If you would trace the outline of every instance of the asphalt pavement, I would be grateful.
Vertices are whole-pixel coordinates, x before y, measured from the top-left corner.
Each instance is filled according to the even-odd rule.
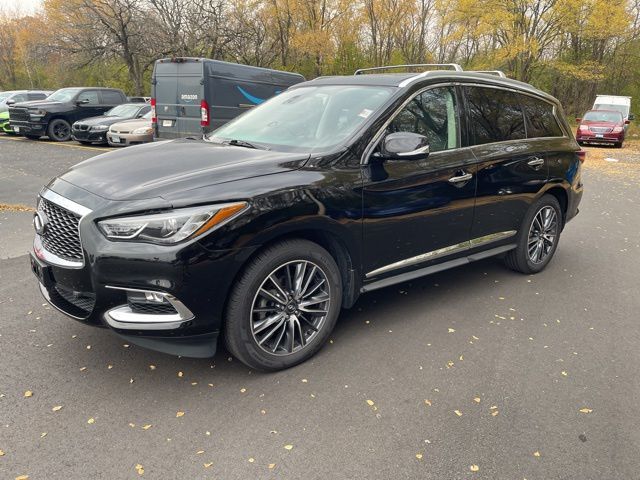
[[[126,344],[109,331],[84,326],[49,308],[41,297],[26,257],[32,237],[29,208],[42,184],[75,163],[104,151],[0,138],[0,455],[0,480],[27,475],[29,479],[429,479],[548,480],[552,479],[609,480],[640,478],[640,409],[640,347],[640,152],[599,149],[585,162],[585,193],[578,217],[565,228],[554,260],[545,271],[532,277],[513,273],[495,258],[368,294],[343,313],[330,343],[306,364],[275,374],[255,373],[229,357],[222,346],[212,360],[178,358]]]

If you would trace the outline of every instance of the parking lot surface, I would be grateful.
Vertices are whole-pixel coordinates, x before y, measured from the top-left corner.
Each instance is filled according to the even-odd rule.
[[[564,230],[556,256],[544,273],[527,277],[507,270],[496,258],[367,294],[341,316],[330,343],[307,363],[286,371],[266,375],[246,369],[221,348],[212,360],[177,358],[126,344],[111,332],[78,324],[45,305],[29,268],[27,254],[32,239],[31,212],[37,192],[50,178],[82,160],[104,152],[100,149],[0,138],[0,479],[29,475],[28,479],[271,479],[615,479],[638,478],[640,369],[640,148],[632,145],[620,150],[590,148],[584,175],[585,191],[580,214]]]

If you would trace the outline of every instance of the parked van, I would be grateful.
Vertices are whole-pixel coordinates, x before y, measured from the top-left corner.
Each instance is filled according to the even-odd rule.
[[[612,110],[619,111],[622,115],[625,121],[634,119],[634,116],[630,114],[631,97],[627,96],[597,95],[593,105],[592,110]]]
[[[303,76],[299,74],[243,65],[204,58],[168,58],[155,61],[152,82],[152,106],[155,110],[154,123],[155,137],[165,139],[185,137],[190,135],[199,136],[214,130],[245,111],[290,87],[305,80]]]

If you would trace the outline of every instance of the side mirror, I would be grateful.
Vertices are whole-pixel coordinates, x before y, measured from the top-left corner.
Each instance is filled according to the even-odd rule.
[[[419,134],[408,132],[396,132],[387,135],[382,142],[380,152],[380,156],[386,159],[397,160],[416,160],[425,159],[429,154],[429,146],[428,139],[424,136]]]
[[[635,115],[633,114],[629,114],[628,116],[628,120],[631,121],[635,120]]]
[[[581,122],[582,118],[580,118],[576,117],[575,120],[578,124],[579,123]]]
[[[10,99],[5,102],[7,106],[15,105],[16,101],[12,99]]]

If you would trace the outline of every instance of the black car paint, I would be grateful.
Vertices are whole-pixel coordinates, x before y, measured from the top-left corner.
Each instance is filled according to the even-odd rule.
[[[112,116],[102,115],[85,118],[72,124],[72,139],[80,142],[101,143],[107,143],[106,133],[109,130],[95,131],[91,128],[97,125],[104,125],[109,126],[127,120],[138,118],[150,111],[150,107],[142,103],[138,103],[139,109],[134,116]]]
[[[215,354],[215,342],[222,325],[227,296],[235,278],[252,255],[265,245],[292,236],[313,239],[334,254],[344,279],[343,307],[350,307],[362,292],[399,281],[438,265],[441,258],[367,277],[375,268],[485,234],[519,229],[518,220],[531,204],[547,191],[561,199],[567,221],[576,214],[582,191],[578,154],[579,148],[562,118],[565,137],[527,140],[472,146],[468,126],[462,123],[461,148],[432,154],[425,161],[379,161],[370,157],[372,142],[391,114],[415,92],[433,84],[465,81],[473,84],[500,85],[558,102],[527,85],[478,75],[438,74],[399,89],[384,107],[349,138],[329,152],[294,154],[220,145],[198,140],[177,140],[133,147],[94,158],[77,165],[50,183],[47,188],[93,210],[81,221],[80,229],[85,255],[85,268],[74,270],[47,266],[54,279],[77,290],[95,292],[98,299],[94,312],[82,322],[104,326],[103,312],[125,302],[122,291],[107,289],[105,285],[167,291],[183,301],[196,316],[177,331],[114,331],[132,342],[174,354],[203,357]],[[207,235],[168,247],[136,241],[109,241],[98,229],[96,221],[102,218],[238,200],[248,201],[250,209],[233,221]],[[486,247],[477,247],[445,257],[451,267],[465,262]],[[447,180],[461,172],[473,173],[473,181],[453,187]],[[536,170],[525,165],[530,157],[543,155],[544,167]],[[372,76],[370,81],[394,85],[398,77]],[[510,248],[512,239],[506,238],[490,244],[496,249]],[[349,78],[316,80],[312,83],[355,82],[360,80]]]
[[[121,103],[127,103],[127,98],[121,90],[117,89],[112,89],[92,87],[79,90],[77,94],[68,102],[49,101],[48,100],[17,103],[13,105],[9,108],[10,116],[10,123],[11,127],[19,127],[21,135],[43,136],[47,134],[47,128],[50,122],[55,119],[62,119],[67,121],[70,125],[79,120],[101,115]],[[108,103],[104,103],[100,94],[101,104],[89,105],[77,104],[76,99],[82,94],[87,91],[104,91],[117,92],[121,95],[122,100],[119,104]],[[46,112],[44,116],[37,120],[32,120],[29,116],[29,109],[38,109]],[[25,116],[25,112],[28,119],[21,118],[17,119],[16,115]]]

